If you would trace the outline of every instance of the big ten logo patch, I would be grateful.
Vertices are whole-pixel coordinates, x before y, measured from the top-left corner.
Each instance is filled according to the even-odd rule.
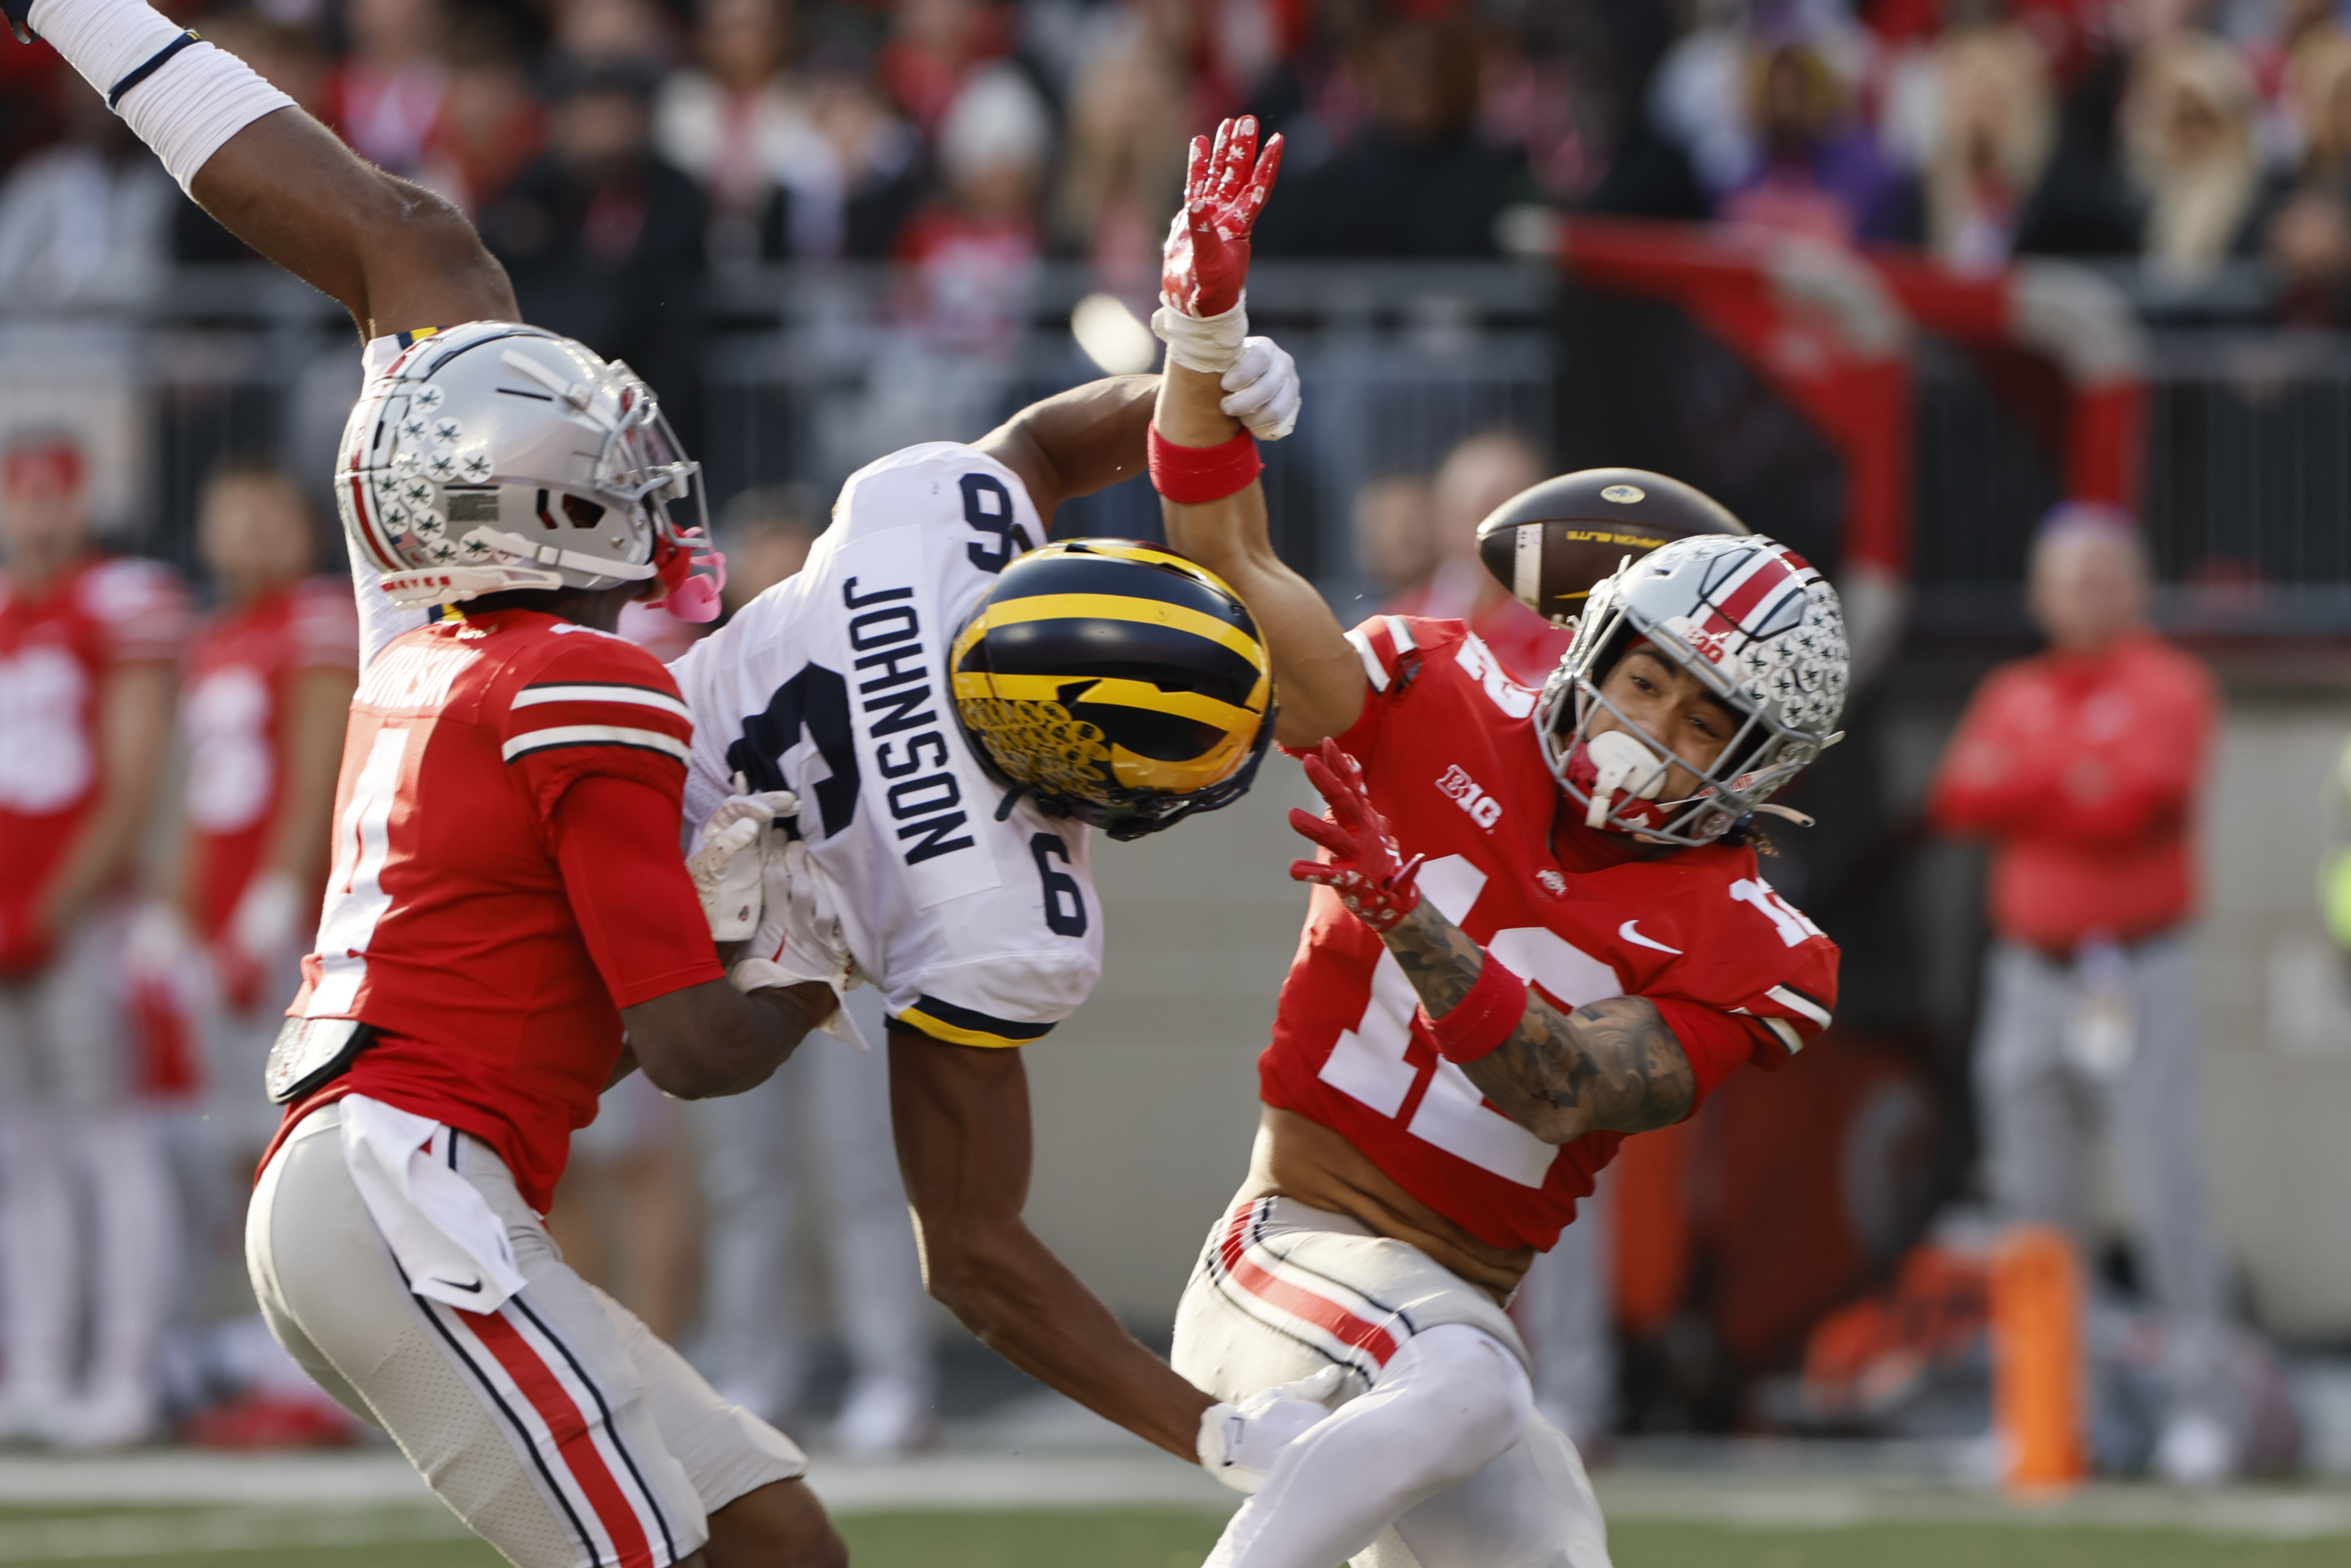
[[[1502,814],[1501,803],[1487,793],[1458,765],[1451,765],[1437,781],[1438,790],[1453,800],[1483,830],[1490,831]]]

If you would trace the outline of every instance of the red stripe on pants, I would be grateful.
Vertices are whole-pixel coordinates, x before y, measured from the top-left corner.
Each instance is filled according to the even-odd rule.
[[[619,1568],[656,1568],[653,1554],[641,1521],[595,1445],[590,1422],[581,1409],[514,1325],[498,1313],[477,1314],[453,1308],[491,1352],[548,1427],[563,1466],[570,1472],[609,1535],[619,1556]]]
[[[1394,1355],[1398,1344],[1385,1328],[1360,1317],[1339,1303],[1283,1281],[1249,1260],[1242,1237],[1254,1203],[1238,1210],[1218,1251],[1228,1272],[1243,1290],[1282,1311],[1329,1333],[1343,1343],[1368,1352],[1382,1367]]]

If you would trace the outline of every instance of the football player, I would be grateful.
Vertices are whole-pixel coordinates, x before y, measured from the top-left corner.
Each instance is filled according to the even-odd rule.
[[[1227,1402],[1322,1394],[1339,1404],[1260,1473],[1224,1472],[1254,1491],[1208,1561],[1253,1568],[1322,1568],[1341,1558],[1380,1568],[1605,1563],[1603,1523],[1573,1448],[1533,1412],[1525,1350],[1503,1307],[1536,1251],[1551,1247],[1625,1135],[1682,1120],[1738,1065],[1778,1066],[1830,1021],[1836,949],[1761,875],[1750,819],[1831,739],[1847,677],[1837,598],[1818,572],[1778,543],[1755,536],[1708,536],[1667,544],[1594,589],[1567,653],[1541,692],[1520,685],[1460,622],[1382,616],[1345,633],[1313,588],[1274,555],[1257,490],[1188,503],[1163,484],[1171,547],[1220,573],[1259,619],[1283,698],[1277,737],[1301,751],[1332,815],[1292,819],[1324,852],[1292,873],[1319,885],[1260,1067],[1265,1109],[1251,1171],[1209,1239],[1178,1311],[1176,1370]],[[1238,438],[1213,378],[1174,358],[1158,394],[1156,434],[1192,449]],[[1237,212],[1179,238],[1199,271],[1248,231]]]
[[[801,572],[755,599],[673,666],[695,720],[688,821],[712,817],[744,786],[798,796],[798,896],[816,910],[778,960],[797,978],[863,977],[883,991],[895,1142],[931,1291],[990,1346],[1040,1380],[1186,1459],[1253,1451],[1323,1413],[1313,1406],[1206,1417],[1214,1401],[1135,1341],[1021,1220],[1032,1150],[1023,1046],[1043,1038],[1084,999],[1101,973],[1103,915],[1089,875],[1089,827],[1135,839],[1239,798],[1271,741],[1272,680],[1250,615],[1215,577],[1165,551],[1115,540],[1046,541],[1055,505],[1142,468],[1156,377],[1103,380],[1033,407],[978,442],[918,444],[876,461],[849,478]],[[1228,340],[1217,368],[1218,402],[1271,439],[1295,422],[1298,382],[1287,354],[1246,332],[1236,275],[1215,329]],[[1253,465],[1224,486],[1259,492]]]
[[[368,341],[369,382],[348,426],[337,485],[352,551],[408,601],[464,607],[397,640],[366,668],[350,715],[319,936],[268,1070],[272,1095],[289,1106],[248,1212],[247,1259],[270,1327],[310,1375],[358,1416],[385,1428],[449,1505],[517,1564],[839,1564],[846,1551],[799,1477],[806,1462],[785,1437],[718,1398],[676,1354],[563,1265],[540,1221],[573,1130],[594,1115],[599,1090],[632,1066],[683,1098],[732,1092],[761,1081],[834,1006],[831,991],[752,967],[730,985],[677,844],[690,722],[665,669],[611,631],[624,603],[651,592],[706,613],[710,594],[687,586],[695,542],[669,516],[695,484],[645,384],[574,342],[520,325],[504,273],[447,203],[368,165],[252,71],[135,0],[4,0],[11,24],[37,30],[123,116],[191,194],[246,243],[348,306]]]

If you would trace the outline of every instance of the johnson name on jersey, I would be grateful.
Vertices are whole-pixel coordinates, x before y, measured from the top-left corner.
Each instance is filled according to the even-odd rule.
[[[1529,721],[1537,700],[1460,622],[1379,617],[1352,634],[1374,688],[1361,719],[1339,743],[1356,758],[1405,854],[1426,856],[1417,881],[1425,897],[1501,962],[1566,1009],[1622,994],[1655,998],[1685,1040],[1701,1096],[1744,1061],[1775,1067],[1829,1023],[1836,985],[1836,947],[1765,882],[1751,846],[1721,842],[1639,859],[1631,840],[1569,823],[1570,860],[1552,840],[1562,799]],[[1599,1131],[1554,1148],[1489,1105],[1458,1066],[1440,1059],[1415,1019],[1416,995],[1392,954],[1325,889],[1316,889],[1301,949],[1282,991],[1273,1042],[1259,1062],[1265,1101],[1338,1130],[1415,1197],[1494,1246],[1550,1246],[1623,1138]]]
[[[754,789],[792,789],[802,802],[799,825],[861,971],[883,988],[888,1013],[927,1034],[959,1043],[1013,1046],[1040,1038],[1083,1000],[1100,974],[1102,935],[1082,825],[1045,816],[1024,800],[998,820],[1005,789],[982,769],[956,720],[946,670],[949,645],[1006,566],[1046,536],[1019,477],[971,446],[936,442],[902,450],[852,475],[801,573],[767,591],[672,666],[695,717],[695,741],[686,801],[689,825],[707,821],[742,773]]]

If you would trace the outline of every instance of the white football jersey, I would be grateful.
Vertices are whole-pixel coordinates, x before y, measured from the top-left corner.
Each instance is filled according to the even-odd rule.
[[[1088,873],[1088,831],[1073,821],[1046,817],[1025,798],[998,821],[1006,789],[982,770],[952,708],[948,648],[1008,564],[1047,537],[1029,497],[1011,470],[968,445],[933,442],[874,461],[849,479],[801,573],[767,591],[670,667],[693,711],[695,737],[685,803],[689,827],[699,829],[744,774],[754,789],[790,788],[800,799],[799,824],[860,968],[882,988],[888,1014],[939,1039],[977,1045],[1017,1045],[1040,1037],[1084,1000],[1101,972],[1101,913]]]

